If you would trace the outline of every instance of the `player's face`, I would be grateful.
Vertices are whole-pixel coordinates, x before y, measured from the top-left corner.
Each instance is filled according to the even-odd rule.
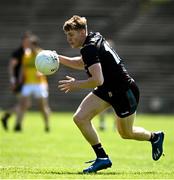
[[[74,48],[78,48],[82,47],[83,44],[86,38],[86,35],[85,30],[71,30],[65,33],[67,37],[67,40],[71,47]]]
[[[25,47],[25,49],[30,47],[31,45],[30,38],[29,37],[25,37],[22,41],[22,45],[24,49]]]

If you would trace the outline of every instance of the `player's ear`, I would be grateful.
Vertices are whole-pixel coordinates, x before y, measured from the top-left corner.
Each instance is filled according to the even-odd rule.
[[[85,29],[81,29],[80,32],[80,34],[84,36],[85,34],[86,36],[86,30]]]

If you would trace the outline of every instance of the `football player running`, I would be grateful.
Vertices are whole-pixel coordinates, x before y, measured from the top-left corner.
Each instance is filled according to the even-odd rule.
[[[100,170],[108,168],[112,166],[112,162],[102,145],[97,132],[91,121],[99,113],[110,107],[114,109],[116,117],[117,130],[122,138],[127,139],[132,139],[142,141],[147,141],[151,142],[152,148],[152,158],[157,161],[161,156],[163,152],[163,146],[164,134],[162,131],[156,132],[151,132],[140,127],[133,126],[136,115],[136,111],[139,100],[139,90],[135,81],[128,73],[124,66],[123,61],[99,32],[88,32],[87,25],[87,18],[78,16],[75,15],[69,19],[64,24],[63,29],[67,37],[67,40],[71,47],[80,49],[81,56],[77,57],[70,57],[59,55],[60,62],[66,66],[77,69],[84,69],[88,75],[88,78],[83,80],[78,80],[73,77],[67,76],[65,80],[59,81],[58,88],[66,93],[76,90],[87,88],[94,88],[94,90],[87,95],[82,101],[75,113],[73,119],[75,123],[85,138],[92,147],[96,155],[96,160],[88,162],[94,162],[90,166],[83,170],[83,173],[94,173]]]

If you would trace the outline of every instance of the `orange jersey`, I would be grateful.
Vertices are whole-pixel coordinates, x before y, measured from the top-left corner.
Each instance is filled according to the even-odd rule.
[[[46,76],[43,75],[36,70],[35,64],[35,60],[36,56],[39,52],[41,50],[37,50],[37,52],[34,52],[30,49],[26,49],[23,56],[22,61],[23,68],[24,82],[26,84],[47,84],[47,80]]]

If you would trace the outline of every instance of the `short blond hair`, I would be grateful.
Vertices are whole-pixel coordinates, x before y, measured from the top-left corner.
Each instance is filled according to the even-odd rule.
[[[63,26],[63,30],[66,32],[72,30],[78,30],[83,29],[87,30],[87,19],[84,17],[82,17],[75,15],[73,16],[65,22]]]

